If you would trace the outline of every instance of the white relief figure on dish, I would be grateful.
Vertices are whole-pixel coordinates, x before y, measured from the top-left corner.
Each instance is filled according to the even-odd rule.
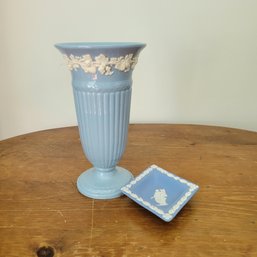
[[[154,199],[160,206],[164,206],[168,205],[166,201],[168,195],[167,194],[165,190],[166,189],[156,189],[154,195],[150,198],[154,198]]]

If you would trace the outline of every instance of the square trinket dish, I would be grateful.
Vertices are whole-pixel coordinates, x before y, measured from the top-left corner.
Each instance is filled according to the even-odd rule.
[[[162,219],[167,222],[171,221],[198,190],[199,186],[188,181],[165,170],[155,165],[152,165],[144,171],[127,185],[121,188],[122,192],[140,205],[153,213]]]

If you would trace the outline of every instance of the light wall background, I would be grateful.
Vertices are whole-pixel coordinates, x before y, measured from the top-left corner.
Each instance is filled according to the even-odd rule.
[[[257,131],[257,0],[251,0],[136,0],[18,0],[0,0],[0,29],[1,33],[0,52],[0,139],[3,139],[34,131],[77,124],[69,73],[60,54],[53,46],[56,42],[79,41],[139,41],[147,43],[147,47],[141,53],[138,64],[134,72],[134,78],[131,115],[131,123],[183,123],[215,125],[240,128]]]

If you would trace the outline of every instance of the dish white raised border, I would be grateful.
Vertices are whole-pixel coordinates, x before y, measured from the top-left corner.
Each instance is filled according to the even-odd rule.
[[[179,208],[183,206],[192,195],[192,194],[200,188],[196,185],[167,171],[161,168],[156,165],[152,165],[148,168],[128,184],[120,189],[122,191],[127,194],[138,202],[142,204],[160,215],[165,221],[169,221],[173,219],[175,213]],[[154,170],[155,169],[171,178],[176,180],[183,184],[186,184],[189,188],[181,198],[166,212],[146,201],[141,197],[134,193],[130,190],[133,185],[134,185],[147,175],[152,171]]]

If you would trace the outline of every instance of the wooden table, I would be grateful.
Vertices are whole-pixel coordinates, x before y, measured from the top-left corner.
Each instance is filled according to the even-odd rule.
[[[33,133],[5,140],[0,142],[0,257],[58,256],[77,257],[83,256],[98,257],[156,257],[219,256],[246,257],[257,256],[257,133],[227,128],[204,126],[182,125],[130,125],[128,145],[120,165],[130,170],[136,175],[152,164],[160,166],[199,185],[201,189],[170,223],[164,222],[126,197],[110,200],[92,200],[79,194],[76,187],[76,180],[80,173],[91,166],[82,153],[77,127],[50,130]]]

